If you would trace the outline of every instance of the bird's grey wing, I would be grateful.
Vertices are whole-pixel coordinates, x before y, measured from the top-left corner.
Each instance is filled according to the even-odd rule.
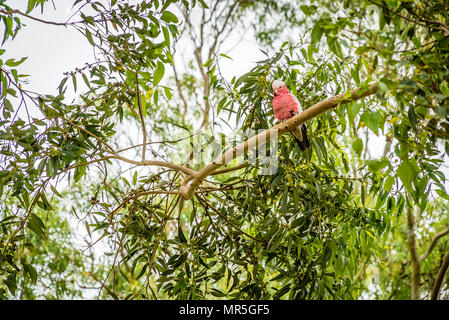
[[[290,131],[295,137],[301,141],[303,141],[303,136],[301,128],[300,127],[302,126],[299,126],[295,128],[291,131]]]
[[[292,96],[295,102],[296,100],[298,107],[298,112],[302,112],[303,110],[299,101],[296,96],[292,95]]]

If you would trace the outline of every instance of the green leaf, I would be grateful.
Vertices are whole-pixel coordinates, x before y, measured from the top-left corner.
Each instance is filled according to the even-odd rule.
[[[315,14],[317,10],[317,6],[313,5],[301,5],[300,8],[304,13],[305,15],[309,16]]]
[[[37,0],[29,0],[28,3],[27,9],[26,13],[28,14],[29,13],[34,9],[35,5],[35,4]]]
[[[118,267],[120,273],[124,279],[128,282],[129,282],[129,280],[127,276],[123,270],[121,270],[123,269],[119,267],[119,269]]]
[[[51,189],[55,195],[56,195],[61,198],[63,198],[63,197],[51,184]]]
[[[330,50],[338,57],[342,59],[343,57],[342,50],[339,42],[337,37],[329,37],[328,35],[327,39],[327,43]]]
[[[187,240],[183,232],[181,227],[179,227],[178,230],[178,238],[181,243],[187,243]]]
[[[281,242],[283,238],[284,233],[282,229],[279,229],[272,237],[269,242],[267,246],[267,251],[269,252],[273,252],[277,249]]]
[[[427,188],[429,177],[424,175],[424,176],[420,178],[416,184],[416,189],[418,197],[424,195]]]
[[[121,177],[121,178],[130,189],[131,187],[131,186],[129,182],[125,177]]]
[[[169,101],[171,101],[172,95],[171,90],[169,88],[165,87],[164,86],[164,91],[165,95]]]
[[[385,192],[388,193],[390,192],[393,185],[395,181],[395,180],[392,176],[388,176],[385,180],[384,184],[384,188],[383,186]]]
[[[408,113],[408,117],[412,128],[416,131],[417,129],[417,118],[413,107],[409,107]]]
[[[446,191],[439,189],[437,189],[436,192],[439,196],[447,200],[449,200],[449,196]]]
[[[157,90],[156,89],[153,95],[153,100],[155,105],[158,105],[158,101],[159,91]]]
[[[203,8],[208,9],[209,9],[209,8],[205,2],[203,1],[205,0],[198,0],[202,6]]]
[[[271,184],[271,188],[273,188],[277,186],[280,181],[284,178],[284,174],[280,172],[272,181]]]
[[[64,89],[66,83],[68,79],[67,77],[63,79],[60,84],[58,88],[59,88],[59,93],[60,95],[65,91],[65,87]]]
[[[222,53],[219,55],[228,59],[233,60],[231,57],[223,53]]]
[[[382,96],[388,89],[388,88],[387,84],[381,81],[378,81],[378,86],[377,95]]]
[[[443,119],[447,118],[446,117],[446,108],[444,106],[438,105],[436,107],[436,113]]]
[[[347,112],[349,121],[353,123],[354,121],[354,120],[359,113],[359,111],[361,107],[361,105],[357,103],[351,103],[347,109]]]
[[[7,95],[8,85],[8,81],[7,77],[3,75],[3,72],[0,72],[1,84],[1,89],[2,87],[0,99],[6,96]]]
[[[379,160],[370,160],[366,161],[368,166],[368,168],[371,172],[375,173],[384,168],[390,163],[388,159],[385,157],[383,157]]]
[[[401,163],[398,168],[397,173],[398,176],[408,191],[411,192],[413,191],[412,187],[412,183],[414,179],[418,176],[418,172],[417,171],[410,161],[406,160]]]
[[[87,29],[86,30],[86,35],[85,33],[87,40],[88,38],[89,43],[93,46],[95,46],[95,44],[93,40],[91,32]]]
[[[165,72],[165,68],[163,63],[159,61],[157,64],[157,66],[153,76],[153,85],[155,85],[155,86],[160,82],[163,77]]]
[[[72,80],[75,93],[77,90],[77,82],[76,75],[74,74],[72,74]]]
[[[161,19],[166,22],[171,23],[169,22],[177,23],[179,21],[176,15],[175,15],[169,11],[164,11],[162,14]]]
[[[135,171],[133,177],[133,185],[135,186],[137,183],[137,177],[138,179],[137,171]]]
[[[176,261],[173,266],[174,269],[178,268],[180,266],[186,261],[188,257],[188,253],[186,252],[180,256]]]
[[[8,99],[6,99],[5,97],[4,102],[5,109],[11,112],[14,112],[14,109],[11,103]]]
[[[10,67],[16,67],[23,63],[27,58],[28,57],[25,57],[20,60],[18,60],[10,59],[5,62],[6,65]]]
[[[380,111],[372,112],[370,110],[366,110],[362,115],[360,119],[360,121],[365,123],[368,128],[374,133],[378,136],[378,131],[379,127],[383,124],[383,120]]]
[[[0,179],[1,179],[7,176],[10,172],[9,170],[0,170]]]
[[[30,230],[31,230],[39,236],[39,237],[44,238],[45,238],[45,230],[46,228],[44,224],[40,218],[33,213],[31,213],[28,219],[27,225]]]
[[[446,81],[442,81],[439,86],[440,88],[441,93],[442,93],[448,97],[449,97],[449,89],[448,85]]]
[[[302,226],[306,221],[307,223],[307,218],[306,216],[302,216],[294,220],[291,224],[291,228],[293,229],[299,226]]]
[[[81,165],[75,169],[74,178],[75,182],[78,182],[82,177],[85,174],[86,170],[86,165]],[[77,163],[80,164],[85,163],[85,160],[82,160],[84,161]]]
[[[351,75],[355,82],[358,87],[360,85],[360,81],[359,72],[355,69],[352,68],[350,71]]]
[[[219,114],[224,105],[227,101],[227,97],[225,97],[221,99],[217,107],[217,114]]]
[[[148,265],[146,263],[142,268],[139,274],[137,275],[136,280],[137,280],[144,275]]]
[[[34,284],[35,284],[37,280],[37,272],[33,266],[29,264],[25,263],[27,262],[22,261],[22,264],[24,268],[24,270],[30,277],[33,285]]]
[[[87,86],[87,87],[91,88],[90,84],[87,77],[84,73],[82,73],[82,77],[84,81]]]
[[[212,288],[210,291],[211,294],[216,297],[226,297],[226,294],[218,290],[219,289]]]
[[[357,138],[352,144],[352,147],[356,154],[360,157],[361,154],[363,149],[363,142],[361,138]]]
[[[321,38],[323,33],[323,30],[321,26],[321,22],[319,21],[317,22],[316,22],[312,30],[311,35],[311,44],[315,44],[320,41]]]
[[[164,39],[166,46],[170,46],[170,35],[168,30],[164,25],[162,28]]]
[[[8,288],[8,289],[13,296],[14,296],[17,288],[16,277],[16,273],[11,273],[4,282]]]
[[[292,285],[288,284],[286,285],[277,291],[273,296],[274,299],[278,299],[290,291],[290,286]]]

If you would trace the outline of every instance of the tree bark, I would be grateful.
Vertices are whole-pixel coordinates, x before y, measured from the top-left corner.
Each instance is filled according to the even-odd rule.
[[[443,262],[440,268],[432,290],[431,296],[431,300],[437,300],[440,292],[441,287],[447,271],[449,267],[449,251],[445,256],[443,260]]]
[[[416,243],[414,227],[414,219],[411,207],[407,207],[406,211],[407,215],[407,234],[408,246],[411,256],[412,276],[411,299],[414,300],[420,300],[420,265],[421,265],[419,261],[416,247]]]

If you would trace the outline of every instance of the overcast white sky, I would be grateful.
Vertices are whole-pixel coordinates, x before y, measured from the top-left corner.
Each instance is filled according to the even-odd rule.
[[[44,93],[54,94],[59,84],[63,77],[63,72],[74,70],[77,67],[83,66],[85,62],[93,61],[92,51],[87,41],[84,36],[74,29],[61,26],[49,25],[25,18],[21,17],[22,22],[26,24],[13,41],[7,41],[3,46],[6,50],[5,56],[12,58],[16,58],[25,56],[29,58],[19,67],[20,73],[30,75],[28,89]],[[44,13],[41,15],[40,8],[33,10],[32,15],[42,19],[60,22],[64,22],[70,17],[73,12],[71,8],[74,0],[56,0],[57,10],[54,9],[51,3],[47,3],[44,8]],[[6,2],[13,7],[25,11],[27,6],[28,0],[11,0]]]
[[[93,53],[90,45],[84,36],[79,32],[71,27],[67,27],[44,24],[24,17],[20,17],[25,25],[19,32],[14,41],[8,41],[1,47],[6,49],[5,58],[16,58],[25,56],[29,58],[18,68],[21,73],[30,75],[28,89],[51,94],[56,93],[56,89],[63,77],[64,72],[71,71],[78,67],[82,67],[87,62],[93,61]],[[233,76],[238,76],[248,71],[255,66],[255,62],[264,58],[254,41],[243,40],[229,54],[234,57],[239,57],[232,60],[222,59],[222,70],[226,78],[230,79]],[[46,3],[43,14],[41,14],[40,7],[32,11],[31,15],[41,19],[64,23],[75,11],[71,8],[75,0],[55,0],[56,11],[51,3]],[[8,0],[7,4],[26,12],[28,0]],[[79,86],[83,85],[83,81],[78,81]]]

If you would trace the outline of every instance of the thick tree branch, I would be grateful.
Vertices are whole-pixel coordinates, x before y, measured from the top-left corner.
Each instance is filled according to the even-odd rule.
[[[437,300],[440,292],[441,287],[447,271],[449,267],[449,251],[445,256],[443,260],[443,262],[440,268],[432,290],[431,296],[431,300]]]
[[[358,88],[353,90],[348,93],[344,93],[330,98],[316,104],[286,121],[271,128],[241,143],[235,147],[223,153],[217,158],[197,173],[194,177],[190,176],[185,179],[181,185],[181,191],[185,199],[191,199],[196,189],[206,177],[214,173],[220,167],[228,163],[237,157],[246,153],[251,150],[268,142],[272,139],[289,131],[303,123],[312,119],[323,113],[340,105],[363,98],[376,93],[378,88],[377,84],[373,83],[366,87]]]
[[[407,234],[408,246],[410,253],[411,257],[412,275],[412,285],[411,300],[415,300],[419,299],[420,279],[420,263],[418,257],[416,245],[415,233],[414,228],[414,218],[412,212],[412,208],[408,206],[406,210],[407,216]]]

